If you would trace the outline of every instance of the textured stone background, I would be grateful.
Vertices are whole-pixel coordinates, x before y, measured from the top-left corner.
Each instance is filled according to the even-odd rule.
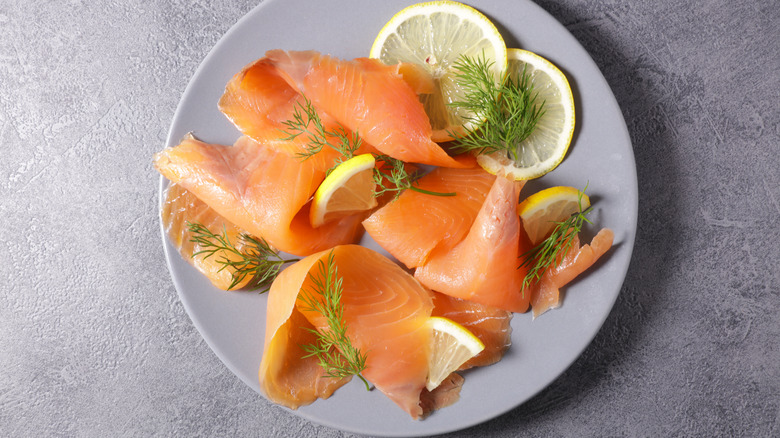
[[[179,302],[163,259],[157,215],[157,175],[150,165],[151,154],[161,148],[179,98],[196,67],[224,32],[255,5],[249,1],[28,1],[0,0],[0,219],[0,436],[137,436],[141,435],[337,437],[346,434],[307,422],[270,405],[231,374],[199,336]],[[452,436],[716,436],[780,436],[780,297],[780,218],[780,6],[775,0],[727,1],[540,0],[539,4],[567,26],[593,57],[613,89],[627,121],[636,154],[640,186],[640,217],[636,249],[622,294],[598,337],[579,359],[545,391],[517,409],[489,423]]]

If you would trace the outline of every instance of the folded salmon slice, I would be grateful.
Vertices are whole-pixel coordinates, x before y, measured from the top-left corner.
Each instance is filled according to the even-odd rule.
[[[316,341],[316,336],[310,331],[315,328],[296,307],[298,295],[306,280],[309,272],[325,255],[325,251],[308,257],[284,269],[273,283],[268,293],[264,349],[259,371],[259,384],[269,400],[292,409],[310,404],[320,398],[328,398],[334,391],[348,382],[351,378],[335,378],[325,377],[316,357],[305,357],[307,354],[301,346],[312,344]]]
[[[187,261],[208,278],[216,288],[225,290],[229,288],[233,280],[233,275],[231,269],[223,269],[224,265],[218,262],[222,259],[237,260],[237,255],[224,251],[219,251],[206,259],[203,255],[192,256],[204,249],[200,244],[191,241],[193,234],[187,226],[188,222],[199,224],[207,228],[213,233],[219,235],[225,234],[229,240],[239,248],[241,247],[239,236],[244,231],[223,218],[199,199],[178,184],[171,183],[166,191],[161,213],[163,227],[171,243]],[[235,286],[236,289],[243,287],[250,279],[248,278]]]
[[[435,196],[407,190],[397,199],[379,209],[363,222],[366,232],[383,248],[409,268],[413,268],[424,264],[435,247],[446,251],[459,243],[468,233],[494,182],[496,177],[478,167],[469,169],[436,168],[416,182],[417,186],[426,190],[442,193],[456,192],[456,196],[450,197]]]
[[[248,64],[229,81],[219,103],[219,109],[234,125],[242,133],[263,144],[286,152],[294,156],[304,153],[310,142],[309,135],[303,134],[288,140],[290,129],[285,123],[294,120],[296,112],[302,113],[305,106],[305,98],[288,84],[274,64],[267,57]],[[342,155],[331,147],[324,147],[321,151],[305,159],[321,170],[330,169]],[[347,136],[352,134],[326,113],[317,112],[325,132],[344,132]],[[371,148],[366,144],[364,149],[356,153],[372,152]],[[338,138],[328,137],[334,144],[338,144]],[[309,129],[314,130],[314,126],[310,124]]]
[[[388,66],[375,59],[359,58],[352,60],[343,60],[313,51],[291,51],[273,50],[266,53],[266,58],[276,66],[291,86],[310,99],[316,108],[328,114],[352,132],[356,132],[370,144],[383,153],[402,161],[448,167],[471,167],[474,163],[470,158],[458,159],[449,156],[438,144],[431,140],[432,130],[429,119],[413,88],[405,81],[397,66]]]
[[[325,176],[325,172],[314,165],[254,141],[243,135],[232,147],[204,143],[192,138],[185,138],[178,146],[166,149],[154,156],[154,164],[157,170],[167,178],[187,189],[227,220],[254,236],[264,238],[275,248],[294,255],[308,255],[339,244],[355,242],[361,233],[360,222],[364,217],[359,215],[346,217],[314,229],[309,222],[309,200]]]
[[[485,349],[475,356],[464,363],[459,369],[463,370],[474,367],[491,365],[499,361],[511,345],[511,336],[512,330],[511,325],[512,313],[498,308],[492,307],[469,301],[456,298],[434,291],[434,307],[432,315],[445,317],[462,325],[483,342]]]
[[[572,246],[555,267],[548,269],[541,277],[538,284],[531,287],[531,306],[535,318],[550,309],[560,306],[560,289],[566,285],[590,267],[613,246],[614,232],[606,227],[598,232],[589,245],[580,246],[579,236],[575,236]]]
[[[300,94],[290,86],[278,73],[274,65],[266,59],[261,59],[247,65],[229,81],[218,105],[221,112],[244,134],[260,142],[278,139],[285,136],[282,132],[285,128],[284,122],[291,120],[297,105],[302,102]]]
[[[428,364],[427,358],[430,332],[426,324],[433,308],[432,293],[396,264],[375,251],[356,245],[344,245],[312,255],[284,270],[272,285],[268,300],[265,348],[259,372],[261,386],[272,401],[294,408],[330,394],[331,388],[321,388],[322,369],[312,360],[302,360],[295,369],[286,365],[302,359],[303,351],[299,343],[290,339],[299,339],[306,326],[301,327],[299,315],[318,330],[327,330],[327,322],[322,315],[307,309],[298,297],[302,290],[309,294],[313,290],[312,275],[318,275],[320,262],[325,263],[331,250],[343,285],[342,303],[344,307],[343,317],[348,327],[347,333],[353,345],[367,355],[366,368],[362,375],[415,419],[427,414],[421,405],[421,395],[427,378]],[[342,385],[343,380],[333,384]]]
[[[517,214],[517,202],[523,182],[515,182],[500,176],[495,179],[491,189],[466,237],[450,250],[436,249],[425,264],[417,268],[414,275],[422,283],[432,289],[460,299],[464,299],[512,312],[523,312],[527,310],[531,294],[522,292],[523,271],[518,269],[518,256],[520,248],[520,220]]]

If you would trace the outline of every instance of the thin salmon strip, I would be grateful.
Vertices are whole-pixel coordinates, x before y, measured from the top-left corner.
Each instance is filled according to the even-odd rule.
[[[187,261],[208,278],[215,287],[224,290],[229,288],[233,280],[233,272],[218,261],[223,259],[238,260],[235,254],[221,250],[206,258],[202,255],[192,256],[204,249],[201,245],[191,241],[193,234],[187,226],[188,222],[199,224],[207,228],[213,233],[219,235],[225,234],[229,240],[240,248],[239,235],[245,231],[227,221],[195,196],[179,185],[171,183],[167,189],[161,212],[163,227],[171,243]],[[233,288],[239,289],[251,280],[247,278]]]
[[[366,232],[383,248],[409,268],[423,265],[432,251],[436,248],[447,250],[459,243],[468,233],[496,177],[479,168],[468,169],[436,168],[416,182],[417,186],[426,190],[442,193],[454,192],[457,196],[449,197],[434,196],[407,190],[397,199],[379,209],[363,222]]]
[[[324,172],[306,161],[302,162],[287,154],[255,142],[247,136],[243,136],[231,147],[204,143],[188,137],[177,146],[167,149],[155,155],[154,164],[158,171],[170,180],[186,188],[227,220],[254,236],[264,238],[274,247],[282,251],[299,256],[308,255],[339,244],[355,242],[361,233],[360,220],[365,217],[358,215],[346,217],[314,229],[309,222],[309,200],[325,176]]]
[[[522,182],[513,182],[499,175],[495,181],[467,236],[458,244],[450,250],[435,250],[425,264],[417,268],[414,275],[418,280],[429,288],[457,298],[464,299],[512,312],[523,312],[527,310],[531,295],[522,291],[522,271],[517,269],[520,234],[520,220],[517,214],[517,204]]]
[[[560,289],[569,283],[591,266],[612,247],[614,236],[613,230],[605,228],[598,232],[589,245],[587,244],[580,247],[579,238],[576,236],[572,246],[557,266],[549,269],[542,276],[538,284],[532,287],[531,302],[534,318],[560,305]]]
[[[403,78],[398,66],[388,66],[375,59],[361,58],[347,61],[312,51],[297,52],[293,51],[272,50],[266,53],[266,58],[274,63],[291,86],[309,98],[317,109],[328,114],[351,131],[356,132],[370,144],[383,153],[402,161],[448,167],[472,167],[474,162],[470,158],[458,159],[449,156],[438,144],[431,140],[432,130],[428,117],[414,90]]]
[[[483,342],[485,349],[462,365],[459,370],[480,366],[487,366],[498,362],[511,345],[511,336],[512,330],[511,325],[512,313],[498,308],[487,306],[477,303],[452,297],[438,292],[434,292],[434,309],[432,315],[444,317],[452,320],[463,326]]]
[[[460,392],[465,379],[460,374],[453,372],[446,378],[435,388],[431,392],[424,387],[421,396],[420,405],[423,411],[423,417],[435,411],[451,405],[458,401],[460,397]]]
[[[347,333],[353,345],[367,355],[366,368],[362,375],[414,418],[420,418],[426,414],[421,404],[421,394],[427,378],[428,364],[427,358],[430,332],[426,324],[433,308],[432,293],[396,264],[375,251],[356,245],[345,245],[332,248],[333,255],[343,287],[341,302],[344,307],[343,318],[348,327]],[[323,316],[309,309],[297,298],[301,292],[312,293],[313,287],[311,275],[319,276],[319,263],[325,263],[331,249],[310,256],[283,271],[271,287],[268,304],[265,348],[259,374],[262,386],[271,400],[294,408],[303,402],[296,395],[299,387],[306,389],[305,394],[315,394],[317,373],[311,373],[307,364],[299,377],[284,366],[288,361],[301,355],[301,346],[291,344],[289,340],[298,336],[295,331],[304,329],[289,323],[295,313],[301,314],[319,331],[327,330],[328,324]]]

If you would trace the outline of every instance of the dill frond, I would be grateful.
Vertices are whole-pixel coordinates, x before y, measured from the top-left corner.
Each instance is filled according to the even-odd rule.
[[[327,330],[319,331],[315,329],[309,329],[317,338],[314,344],[301,345],[307,354],[303,357],[316,357],[324,371],[326,377],[340,378],[356,375],[362,380],[368,391],[370,386],[364,377],[360,374],[366,367],[367,356],[354,346],[347,335],[348,327],[343,317],[344,309],[341,299],[343,292],[343,280],[339,276],[332,250],[328,255],[327,263],[320,260],[318,264],[318,271],[316,275],[309,273],[309,278],[314,286],[311,290],[301,291],[298,298],[303,303],[302,310],[320,313],[326,320],[328,326]]]
[[[519,267],[529,266],[529,270],[523,281],[523,290],[533,282],[538,282],[550,267],[558,267],[571,248],[575,237],[579,234],[585,222],[591,224],[586,215],[592,210],[592,206],[582,211],[582,199],[583,191],[579,191],[579,210],[564,221],[557,222],[552,234],[533,248],[520,256],[522,262]]]
[[[344,160],[351,158],[363,143],[357,133],[349,134],[345,128],[340,126],[332,129],[325,128],[311,101],[304,95],[304,103],[297,102],[295,108],[292,119],[282,122],[286,127],[282,140],[292,140],[304,134],[308,142],[304,151],[296,154],[300,159],[305,160],[318,153],[325,147],[329,147],[340,153]]]
[[[261,293],[266,292],[285,264],[297,261],[299,259],[285,259],[262,238],[257,238],[245,233],[239,234],[239,247],[230,240],[224,227],[222,234],[215,234],[202,224],[187,222],[187,226],[192,235],[190,241],[200,246],[201,250],[193,253],[192,257],[201,256],[205,259],[214,256],[220,252],[224,252],[221,257],[217,262],[222,265],[220,270],[229,269],[233,277],[228,289],[229,291],[249,278],[246,288],[253,290],[260,289]],[[232,254],[237,256],[236,260],[227,257],[224,253]]]
[[[499,82],[493,75],[492,70],[493,62],[486,59],[484,55],[476,58],[465,56],[461,57],[454,66],[457,71],[456,79],[465,92],[462,100],[449,104],[471,115],[464,118],[474,127],[465,129],[465,133],[449,132],[455,139],[453,150],[459,153],[471,152],[478,154],[487,154],[502,151],[510,158],[516,161],[518,157],[518,145],[532,133],[537,123],[544,113],[544,101],[537,103],[538,94],[534,91],[529,72],[524,68],[518,79],[508,76]]]

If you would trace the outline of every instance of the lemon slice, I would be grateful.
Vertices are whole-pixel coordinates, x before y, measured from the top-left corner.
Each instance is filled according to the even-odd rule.
[[[430,391],[439,386],[444,379],[459,368],[462,364],[482,351],[485,347],[482,341],[461,325],[447,318],[441,317],[430,317],[427,323],[432,332],[429,356],[429,373],[425,387]]]
[[[334,220],[373,208],[378,204],[374,195],[375,183],[373,177],[373,169],[375,165],[375,157],[371,154],[363,154],[354,157],[338,165],[323,181],[315,193],[310,211],[310,221],[312,226],[317,227]]]
[[[463,54],[473,58],[482,57],[493,64],[493,75],[498,82],[503,76],[507,63],[505,42],[493,23],[481,13],[472,7],[453,1],[433,1],[410,6],[400,11],[387,22],[376,37],[370,52],[370,57],[378,59],[389,65],[395,65],[401,62],[417,64],[429,72],[435,84],[430,93],[420,95],[420,99],[429,117],[433,130],[432,140],[439,142],[453,140],[448,131],[460,132],[464,126],[471,127],[469,119],[473,120],[474,114],[447,104],[463,100],[463,89],[457,84],[455,64]]]
[[[537,102],[544,102],[544,112],[531,135],[518,145],[517,161],[509,159],[505,153],[497,152],[478,156],[477,161],[484,169],[493,174],[503,174],[516,180],[526,180],[539,177],[551,171],[560,164],[567,152],[573,135],[575,124],[575,116],[574,103],[571,88],[564,74],[549,61],[536,54],[521,49],[508,49],[508,74],[516,78],[522,74],[524,67],[530,76],[534,91],[538,93]]]
[[[559,186],[546,189],[531,195],[518,205],[518,213],[522,220],[523,226],[532,243],[536,245],[547,237],[555,227],[557,222],[563,221],[578,211],[587,209],[590,205],[589,197],[574,187]]]

